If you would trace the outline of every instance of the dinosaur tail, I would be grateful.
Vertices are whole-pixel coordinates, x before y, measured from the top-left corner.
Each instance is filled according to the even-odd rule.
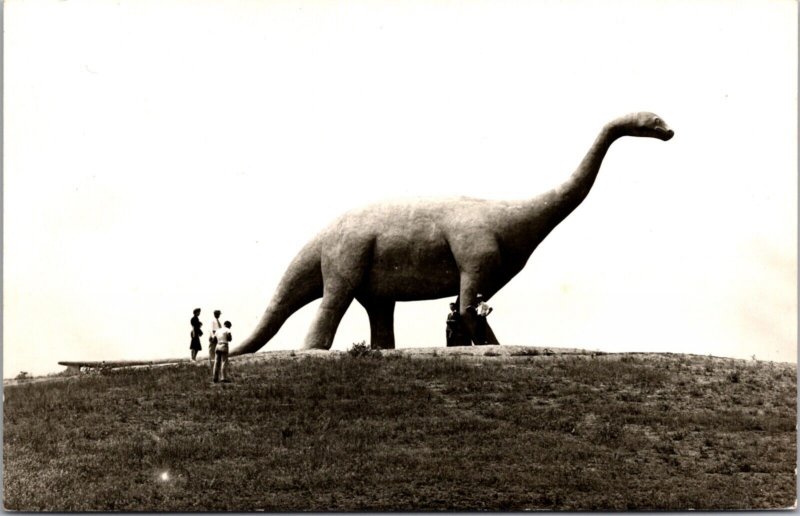
[[[233,356],[256,352],[262,347],[275,335],[286,320],[295,312],[312,301],[321,297],[323,292],[320,246],[319,240],[315,239],[304,247],[290,264],[283,276],[270,303],[253,332],[239,345],[229,353]]]

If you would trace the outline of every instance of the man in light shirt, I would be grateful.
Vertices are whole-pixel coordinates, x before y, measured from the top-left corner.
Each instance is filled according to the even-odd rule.
[[[213,382],[215,383],[220,382],[227,383],[231,381],[225,378],[225,372],[228,361],[229,344],[232,340],[232,334],[230,330],[232,325],[229,321],[225,321],[224,328],[219,330],[217,333],[217,344],[215,352],[215,361],[213,369]]]
[[[476,335],[474,335],[475,343],[478,345],[482,345],[486,344],[487,317],[494,309],[484,302],[482,294],[478,293],[476,296],[476,307],[469,306],[467,309],[475,312],[478,317],[477,322]]]
[[[477,308],[476,308],[478,316],[486,318],[494,309],[488,305],[483,299],[482,294],[478,293],[476,296],[477,304]]]

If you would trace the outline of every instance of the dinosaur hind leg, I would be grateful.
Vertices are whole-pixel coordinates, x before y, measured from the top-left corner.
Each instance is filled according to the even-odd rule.
[[[323,289],[322,302],[311,325],[304,344],[304,349],[330,349],[340,321],[353,300],[371,263],[374,246],[374,241],[355,231],[347,232],[353,228],[344,227],[327,236],[329,244],[327,252],[323,252],[321,258],[321,270],[323,281]]]
[[[311,325],[303,347],[307,349],[322,349],[327,350],[331,348],[337,328],[344,314],[354,298],[352,290],[344,283],[338,283],[334,285],[325,285],[322,302]]]

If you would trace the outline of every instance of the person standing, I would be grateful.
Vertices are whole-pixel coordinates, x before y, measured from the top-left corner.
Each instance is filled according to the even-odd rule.
[[[191,354],[191,359],[194,361],[198,352],[202,349],[200,339],[203,334],[201,329],[202,323],[199,318],[201,311],[200,307],[193,310],[193,316],[190,321],[191,327],[192,325],[190,346]]]
[[[468,309],[474,311],[477,316],[477,321],[476,334],[474,337],[477,345],[482,345],[486,344],[487,330],[487,317],[494,309],[487,304],[486,304],[481,293],[476,294],[476,307],[469,306]]]
[[[215,361],[213,369],[213,383],[222,382],[227,383],[231,381],[225,378],[226,367],[228,362],[229,345],[232,340],[232,334],[230,330],[232,324],[228,321],[224,321],[224,329],[220,329],[217,333],[217,342],[215,354]]]
[[[221,310],[215,310],[213,314],[214,314],[214,319],[212,320],[211,333],[209,337],[209,365],[213,368],[215,362],[216,356],[216,348],[218,340],[217,333],[222,327],[219,318],[221,314]]]
[[[459,312],[457,303],[450,303],[450,313],[448,313],[446,324],[446,343],[447,347],[463,346],[470,345],[469,339],[465,339],[465,334],[461,317]]]

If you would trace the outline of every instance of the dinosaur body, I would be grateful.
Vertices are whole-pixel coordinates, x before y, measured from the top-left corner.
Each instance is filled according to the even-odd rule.
[[[309,302],[322,297],[322,302],[306,338],[304,348],[330,349],[340,320],[354,298],[366,308],[370,322],[372,347],[394,348],[393,315],[396,302],[459,296],[459,310],[470,332],[474,333],[477,322],[475,314],[466,310],[479,292],[488,300],[521,270],[534,250],[549,233],[582,202],[591,188],[609,146],[618,138],[625,135],[653,137],[668,141],[673,134],[658,117],[650,113],[636,113],[616,120],[605,126],[576,171],[565,183],[532,199],[520,201],[492,201],[468,198],[421,200],[378,204],[351,211],[339,217],[304,247],[289,266],[258,326],[231,354],[255,352],[268,342],[290,315]],[[499,343],[489,327],[487,334],[490,343]]]

